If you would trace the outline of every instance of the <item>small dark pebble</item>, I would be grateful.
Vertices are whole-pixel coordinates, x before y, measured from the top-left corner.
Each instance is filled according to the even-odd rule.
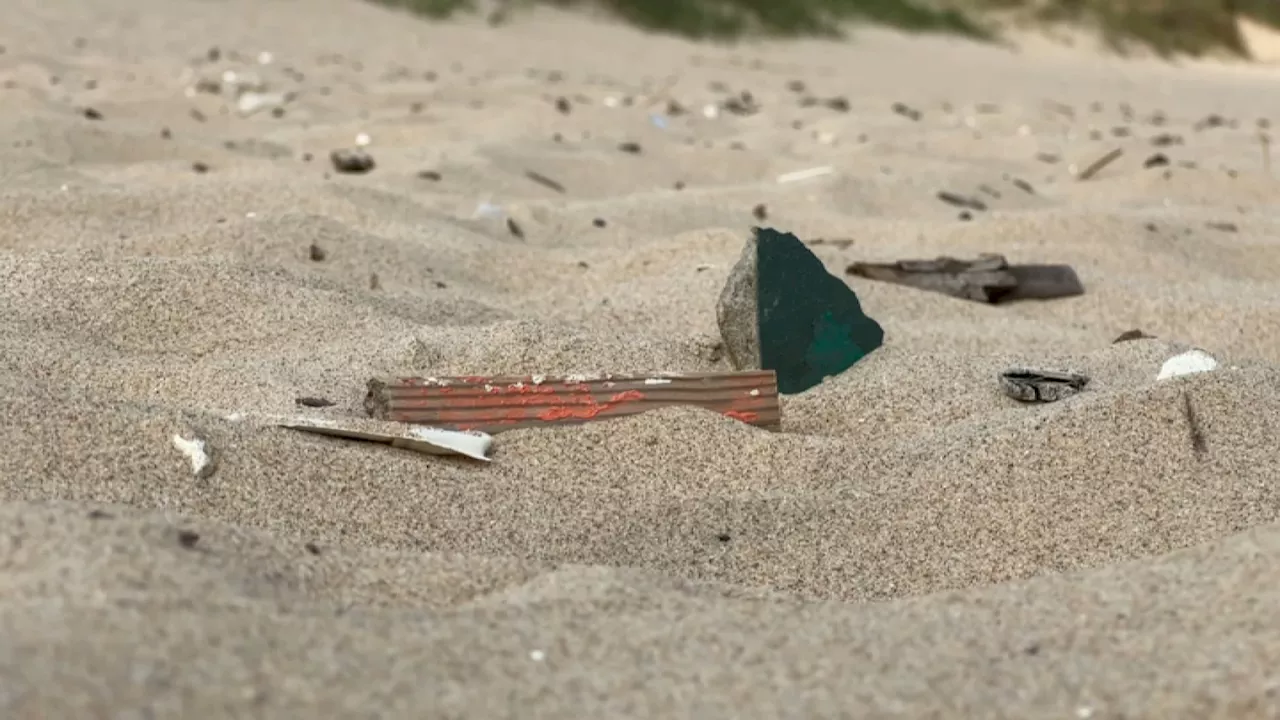
[[[438,172],[429,170],[425,170],[417,173],[418,178],[435,182],[438,182],[442,180],[442,175]]]
[[[844,113],[850,111],[851,105],[847,98],[841,96],[826,99],[824,103],[828,108]]]
[[[1035,194],[1034,187],[1028,182],[1019,178],[1013,178],[1011,181],[1013,185],[1029,194]]]
[[[555,107],[557,111],[563,114],[569,114],[572,109],[572,105],[568,98],[562,97],[558,97],[555,101]]]
[[[758,204],[752,209],[752,214],[754,218],[760,221],[766,220],[768,216],[768,211],[765,204]]]
[[[210,170],[210,166],[208,164],[201,162],[196,162],[192,164],[192,170],[198,174],[202,174],[206,173]]]
[[[1170,163],[1168,157],[1161,153],[1157,153],[1144,160],[1143,167],[1147,169],[1168,166]]]
[[[642,147],[637,142],[625,142],[618,145],[618,149],[623,152],[634,154],[640,154],[642,151]]]
[[[1205,224],[1208,228],[1224,232],[1238,232],[1238,227],[1235,223],[1227,222],[1209,222]]]
[[[194,548],[200,539],[200,535],[196,532],[189,530],[180,530],[178,533],[178,541],[181,546],[188,549]]]
[[[101,509],[93,509],[88,514],[88,518],[93,520],[104,519],[109,519],[113,518],[113,515]]]
[[[948,204],[959,207],[977,211],[985,211],[987,207],[985,203],[975,198],[964,196],[946,191],[939,191],[935,196],[940,200]]]
[[[526,178],[558,193],[565,193],[566,189],[562,184],[555,180],[535,171],[530,170],[526,170],[525,173]]]
[[[507,228],[513,236],[519,239],[525,239],[525,235],[523,230],[517,222],[512,218],[507,218],[506,223]]]
[[[893,112],[914,121],[919,121],[922,116],[921,112],[910,107],[900,102],[895,102],[891,107]]]
[[[317,244],[313,242],[309,247],[309,259],[316,262],[320,262],[325,260],[327,256],[326,251]]]
[[[322,397],[315,397],[305,396],[294,399],[296,404],[303,407],[318,408],[330,407],[334,405],[334,402]]]
[[[726,543],[731,541],[731,536],[727,533],[722,533],[717,535],[717,539],[719,542]]]
[[[1193,127],[1197,131],[1226,126],[1231,123],[1220,115],[1215,114],[1211,114],[1196,123]]]
[[[787,83],[787,89],[794,93],[802,93],[806,91],[806,85],[803,81],[797,80],[792,80]]]
[[[338,149],[330,152],[330,161],[337,172],[348,174],[360,174],[367,173],[375,167],[375,162],[372,156],[362,149]]]
[[[316,543],[312,542],[308,542],[305,544],[305,548],[310,554],[319,556],[321,553],[321,549]]]
[[[172,131],[167,127],[161,129],[161,137],[164,139],[172,139]]]
[[[971,221],[973,218],[972,212],[965,210],[958,213],[958,220],[963,221]]]
[[[1132,329],[1122,333],[1111,342],[1115,344],[1129,341],[1154,338],[1154,336],[1147,334],[1139,329]]]
[[[590,267],[588,263],[585,261],[579,261],[577,264],[579,268],[586,269]]]
[[[444,282],[438,280],[434,282],[435,287],[439,289],[445,289],[449,286]]]
[[[84,117],[90,120],[102,120],[104,117],[102,113],[96,109],[91,107],[87,107],[82,112]]]
[[[375,273],[371,273],[369,279],[369,290],[381,290],[381,284],[379,276]]]
[[[684,181],[678,181],[673,185],[674,189],[678,191],[685,189],[686,185]]]
[[[607,224],[606,220],[602,218],[595,218],[592,222],[593,226],[597,228],[605,228]]]
[[[1182,137],[1178,135],[1170,133],[1161,133],[1151,138],[1151,145],[1158,147],[1166,147],[1174,145],[1180,145],[1184,142]]]
[[[757,113],[761,108],[749,91],[743,91],[737,96],[731,97],[724,102],[722,106],[725,110],[733,114],[741,116],[747,116]]]

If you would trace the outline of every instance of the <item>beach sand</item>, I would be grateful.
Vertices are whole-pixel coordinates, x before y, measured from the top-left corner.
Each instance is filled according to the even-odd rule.
[[[1259,123],[1280,119],[1276,69],[1239,64],[1121,59],[1033,41],[1015,49],[866,29],[847,41],[698,45],[547,10],[495,29],[478,20],[435,25],[355,0],[10,0],[0,7],[0,716],[7,718],[624,718],[1237,718],[1280,717],[1280,189],[1263,158]],[[332,399],[317,416],[361,415],[365,380],[386,375],[726,370],[715,320],[716,297],[753,224],[794,232],[812,247],[838,276],[850,262],[1000,252],[1017,262],[1071,263],[1088,289],[1083,297],[994,307],[859,278],[849,282],[887,332],[886,344],[846,373],[783,403],[784,433],[769,433],[702,410],[668,409],[605,423],[498,434],[490,464],[296,433],[253,418],[297,412],[296,397]],[[1088,372],[1087,390],[1055,404],[1022,405],[1000,394],[995,374],[1014,365]],[[1163,361],[1194,345],[1218,356],[1218,371],[1156,382]],[[335,174],[328,155],[365,133],[377,167],[365,175]],[[256,73],[282,111],[238,112],[232,86]],[[213,462],[197,477],[173,436],[205,439]],[[938,191],[981,197],[989,208],[964,221]],[[1072,174],[1114,147],[1125,154],[1086,182]],[[745,90],[757,110],[703,114]],[[779,184],[779,174],[830,165],[828,176]],[[527,170],[554,179],[564,192],[528,180]],[[1111,343],[1132,328],[1157,339]],[[1203,442],[1193,443],[1189,402]]]

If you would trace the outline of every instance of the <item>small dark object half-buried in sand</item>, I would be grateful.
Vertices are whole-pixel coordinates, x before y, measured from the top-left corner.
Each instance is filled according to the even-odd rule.
[[[753,371],[749,372],[636,375],[567,376],[563,377],[525,376],[397,378],[370,380],[364,406],[371,417],[447,429],[493,433],[522,428],[560,426],[624,417],[667,406],[695,406],[759,427],[779,431],[781,422],[776,376],[773,371]]]
[[[962,260],[944,256],[929,260],[903,260],[892,263],[853,263],[845,269],[848,275],[909,286],[973,301],[996,304],[1021,300],[1045,300],[1083,295],[1084,288],[1073,268],[1067,265],[1040,264],[1010,265],[1004,256],[997,254],[983,254],[973,260]]]
[[[1089,378],[1082,374],[1020,368],[1016,368],[1000,373],[999,378],[1000,386],[1007,396],[1019,401],[1031,403],[1036,402],[1045,403],[1054,402],[1078,393],[1088,384]]]

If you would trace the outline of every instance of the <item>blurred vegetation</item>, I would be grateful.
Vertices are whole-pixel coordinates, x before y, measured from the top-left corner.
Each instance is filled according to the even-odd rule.
[[[999,28],[1014,22],[1025,25],[1081,27],[1096,30],[1111,47],[1120,52],[1139,47],[1164,55],[1247,54],[1236,19],[1243,16],[1271,27],[1280,27],[1280,0],[505,0],[489,18],[497,25],[532,4],[601,10],[646,29],[696,38],[726,40],[750,35],[839,37],[850,22],[874,23],[912,32],[939,32],[992,41],[999,38]],[[402,7],[438,19],[477,9],[474,0],[373,0],[386,5]]]

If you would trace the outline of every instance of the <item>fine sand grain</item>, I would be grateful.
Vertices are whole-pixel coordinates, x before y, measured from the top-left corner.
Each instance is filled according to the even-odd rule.
[[[356,0],[10,0],[0,4],[0,658],[2,718],[772,718],[777,717],[1280,718],[1280,189],[1258,136],[1280,117],[1275,68],[1113,59],[1030,43],[1020,51],[865,30],[849,42],[699,46],[548,11],[497,29],[472,21],[436,26]],[[498,435],[489,465],[298,433],[254,420],[295,411],[300,396],[332,400],[317,416],[359,415],[365,380],[382,375],[723,370],[714,303],[753,223],[795,232],[839,275],[850,262],[1000,252],[1015,262],[1071,263],[1087,285],[1084,297],[996,307],[857,278],[850,282],[888,341],[849,372],[783,403],[785,433],[769,433],[702,411],[673,408],[615,422]],[[1084,392],[1052,405],[1021,405],[1001,394],[996,374],[1013,366],[1082,372],[1093,378]],[[1201,346],[1222,361],[1214,373],[1155,382],[1165,358]],[[355,148],[362,133],[375,166],[365,174],[335,172],[329,152]],[[203,441],[208,460],[197,475],[173,438]],[[939,191],[981,199],[987,210],[964,212],[938,198]],[[1123,155],[1085,182],[1073,175],[1116,147]],[[832,174],[783,184],[776,177],[822,165]],[[1112,345],[1132,328],[1157,337]]]

